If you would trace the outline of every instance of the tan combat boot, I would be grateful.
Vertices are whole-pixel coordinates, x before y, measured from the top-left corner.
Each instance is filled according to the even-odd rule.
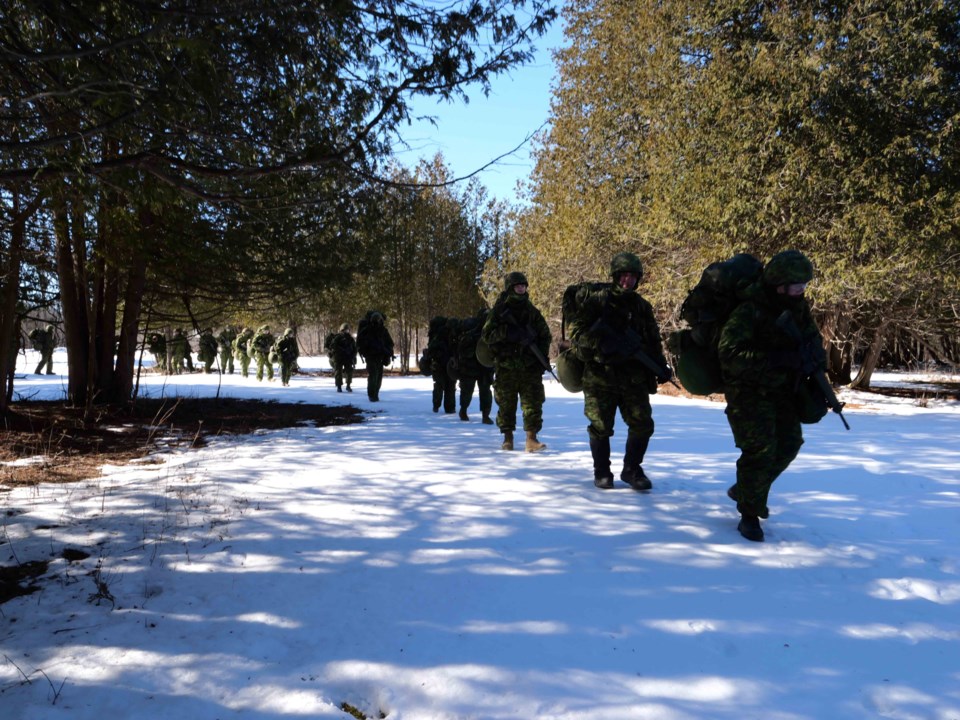
[[[513,431],[503,431],[503,441],[501,447],[502,450],[511,451],[514,449],[513,438]]]
[[[530,453],[544,450],[547,446],[537,439],[537,431],[527,431],[526,434],[525,451]]]

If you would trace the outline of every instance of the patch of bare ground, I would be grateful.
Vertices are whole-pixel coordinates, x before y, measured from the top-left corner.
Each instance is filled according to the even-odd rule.
[[[142,399],[133,404],[97,407],[92,418],[85,420],[82,408],[71,407],[61,402],[24,402],[13,405],[10,412],[0,420],[0,485],[9,487],[34,485],[41,482],[71,482],[98,476],[103,464],[121,464],[144,457],[161,446],[182,445],[199,448],[213,435],[250,433],[256,430],[285,428],[300,425],[325,426],[363,422],[362,412],[355,407],[297,403],[291,404],[253,400],[202,398],[160,400]]]

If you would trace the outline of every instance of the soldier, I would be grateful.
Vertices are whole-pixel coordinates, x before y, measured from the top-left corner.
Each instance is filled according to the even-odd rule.
[[[171,361],[175,374],[182,374],[184,367],[184,363],[189,372],[193,372],[193,366],[191,356],[191,348],[182,328],[177,328],[170,342]]]
[[[765,538],[759,519],[769,517],[767,502],[771,485],[796,457],[803,442],[801,425],[796,402],[796,389],[802,377],[826,369],[826,359],[822,338],[814,320],[804,293],[813,276],[813,266],[808,258],[795,249],[776,254],[764,268],[761,278],[745,291],[745,299],[731,314],[721,331],[719,352],[727,405],[726,413],[736,445],[742,452],[737,462],[736,483],[727,493],[741,514],[738,530],[745,539],[758,542]]]
[[[489,314],[483,328],[481,336],[493,355],[495,372],[494,390],[498,408],[496,423],[503,435],[502,450],[513,450],[518,396],[520,401],[526,438],[525,447],[526,452],[539,452],[547,447],[536,438],[542,427],[542,406],[545,400],[542,377],[551,340],[551,333],[541,313],[531,302],[527,293],[528,285],[526,277],[521,272],[511,272],[505,278],[504,289]]]
[[[205,374],[209,374],[218,356],[218,343],[212,332],[212,329],[207,328],[200,335],[198,342],[198,360],[204,364],[203,371]]]
[[[295,333],[293,329],[288,327],[277,341],[275,345],[275,355],[279,361],[281,381],[283,386],[289,386],[290,380],[292,375],[296,370],[296,366],[299,355],[298,341]]]
[[[264,371],[266,371],[268,381],[272,381],[274,373],[273,366],[273,362],[271,358],[273,354],[273,347],[275,339],[268,325],[264,325],[259,327],[249,343],[247,353],[257,362],[257,370],[256,377],[258,381],[263,381]]]
[[[636,290],[644,272],[639,258],[634,253],[622,252],[613,257],[610,268],[613,283],[581,284],[576,297],[577,310],[570,324],[573,350],[584,365],[583,379],[584,413],[589,421],[587,428],[593,464],[594,485],[601,489],[611,489],[614,482],[610,467],[611,443],[617,409],[628,428],[620,479],[638,492],[650,490],[653,486],[641,466],[654,429],[649,395],[657,391],[658,384],[669,381],[672,374],[663,354],[661,338],[652,307]]]
[[[45,374],[53,374],[52,361],[52,357],[55,346],[55,338],[54,327],[48,324],[45,328],[36,328],[31,331],[28,336],[32,343],[33,349],[39,352],[41,359],[37,366],[34,374],[41,374],[45,365],[47,369]]]
[[[234,374],[234,346],[233,344],[237,334],[236,328],[231,325],[226,325],[217,336],[217,340],[219,349],[220,365],[220,369],[221,373],[226,372],[230,374]]]
[[[339,327],[339,332],[332,337],[330,342],[329,355],[333,368],[337,392],[342,392],[345,378],[347,392],[352,392],[351,384],[357,355],[357,345],[351,333],[349,324],[344,323]]]
[[[155,360],[155,365],[160,372],[165,373],[167,370],[167,345],[165,336],[161,333],[155,332],[148,335],[148,347]]]
[[[451,328],[451,322],[443,316],[436,316],[429,322],[428,333],[427,356],[430,362],[430,367],[433,380],[432,403],[433,412],[437,413],[442,405],[445,414],[453,414],[456,410],[456,380],[452,379],[448,371],[448,364],[454,356],[454,349]]]
[[[383,368],[389,365],[393,359],[394,344],[389,332],[385,325],[386,317],[379,311],[370,310],[359,323],[356,342],[359,355],[364,360],[368,373],[367,395],[370,401],[379,401],[379,392],[382,384]]]
[[[249,377],[249,368],[251,361],[251,356],[249,352],[250,343],[254,335],[254,331],[248,327],[244,327],[234,340],[233,347],[233,355],[240,364],[242,377],[246,378]]]
[[[479,401],[483,424],[493,424],[490,414],[492,410],[493,396],[491,387],[493,382],[493,370],[482,365],[477,359],[476,350],[483,326],[489,313],[488,309],[483,309],[476,316],[463,320],[460,325],[461,330],[457,343],[457,350],[460,396],[459,418],[464,421],[469,421],[468,410],[476,387],[478,391]]]

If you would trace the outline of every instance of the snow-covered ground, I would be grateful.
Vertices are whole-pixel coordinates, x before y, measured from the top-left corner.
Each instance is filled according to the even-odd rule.
[[[0,604],[0,715],[5,720],[132,718],[216,719],[349,718],[345,708],[392,720],[727,718],[776,720],[866,718],[960,720],[960,407],[956,402],[903,400],[845,392],[850,432],[831,414],[807,432],[802,454],[773,488],[766,543],[749,543],[736,533],[737,514],[725,494],[737,455],[720,404],[659,396],[653,399],[657,429],[644,466],[656,486],[650,494],[593,488],[581,398],[548,381],[542,454],[502,453],[496,428],[480,424],[475,398],[471,422],[432,412],[428,377],[386,377],[379,404],[367,402],[361,377],[353,394],[336,394],[331,377],[296,377],[289,386],[223,376],[220,395],[354,405],[370,412],[367,423],[323,428],[306,427],[216,439],[200,450],[169,450],[83,483],[20,488],[4,493],[0,563],[51,560],[41,591]],[[218,376],[143,377],[140,393],[197,396],[217,393]],[[65,377],[26,375],[15,384],[22,397],[63,397]],[[66,547],[90,552],[88,559],[70,564],[60,556]],[[321,358],[302,358],[305,370],[327,367]],[[29,353],[18,370],[31,372],[37,360]],[[620,453],[624,434],[619,425],[613,448]],[[902,382],[904,377],[879,375],[876,382]],[[59,351],[54,369],[66,369]]]

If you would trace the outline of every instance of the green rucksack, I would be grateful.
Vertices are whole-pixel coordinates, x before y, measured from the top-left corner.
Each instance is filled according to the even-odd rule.
[[[577,323],[580,310],[579,303],[581,298],[586,294],[591,294],[607,290],[612,287],[611,283],[591,282],[580,282],[568,286],[564,291],[561,302],[562,319],[561,324],[561,340],[559,344],[559,353],[556,363],[558,379],[566,391],[574,393],[581,392],[583,388],[582,381],[584,370],[583,360],[578,356],[573,345],[566,337],[566,330],[568,326]]]
[[[718,344],[723,327],[732,312],[741,303],[743,291],[759,279],[763,270],[763,263],[751,254],[741,253],[721,262],[712,263],[704,270],[698,283],[691,289],[680,308],[680,318],[686,322],[688,327],[671,333],[667,345],[675,360],[674,365],[677,377],[688,392],[697,395],[708,395],[724,391],[718,352]]]

